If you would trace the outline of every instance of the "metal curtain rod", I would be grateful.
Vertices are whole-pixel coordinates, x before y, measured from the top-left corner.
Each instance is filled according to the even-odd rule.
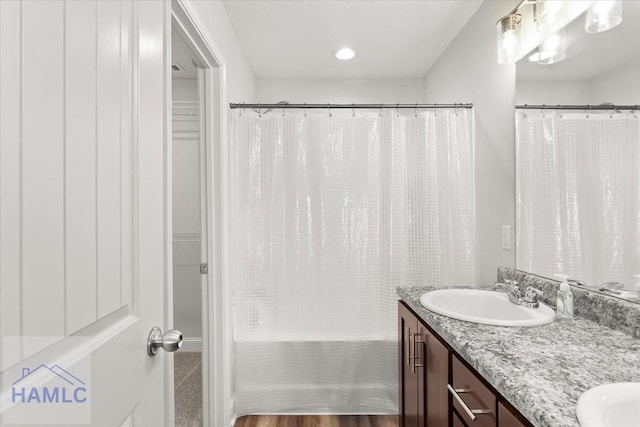
[[[640,110],[640,105],[615,105],[611,104],[589,105],[544,105],[546,104],[539,105],[535,105],[523,104],[521,105],[516,105],[515,108],[518,109],[536,109],[559,110]]]
[[[448,104],[358,104],[356,103],[350,104],[269,104],[230,103],[230,108],[233,109],[316,109],[379,109],[403,109],[448,108],[472,108],[473,104],[468,103]]]

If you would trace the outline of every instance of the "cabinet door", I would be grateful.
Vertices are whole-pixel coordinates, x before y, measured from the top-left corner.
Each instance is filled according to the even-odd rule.
[[[498,423],[499,427],[527,427],[531,425],[522,421],[514,412],[502,402],[498,402]]]
[[[421,360],[424,365],[424,384],[426,413],[426,426],[431,427],[449,427],[449,405],[447,383],[448,385],[449,361],[449,352],[446,346],[440,342],[438,338],[423,325],[419,324],[419,329],[421,340],[424,344],[416,345],[418,356],[417,360]]]
[[[420,414],[424,412],[424,409],[420,409],[420,403],[424,400],[419,400],[418,393],[418,389],[420,377],[422,370],[414,368],[414,354],[413,337],[418,331],[418,320],[403,303],[398,302],[398,327],[399,347],[398,351],[399,361],[399,407],[401,427],[421,427],[420,420]]]

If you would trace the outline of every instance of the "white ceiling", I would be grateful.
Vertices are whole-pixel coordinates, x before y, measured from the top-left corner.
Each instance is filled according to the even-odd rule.
[[[262,78],[401,78],[422,77],[481,4],[482,0],[281,0],[223,0],[224,6],[247,58],[256,76]],[[359,54],[352,61],[339,61],[333,57],[332,52],[343,45],[355,48]]]
[[[578,17],[566,27],[566,57],[563,61],[549,65],[540,65],[527,60],[529,54],[517,63],[517,79],[522,81],[541,80],[589,80],[640,56],[640,1],[624,1],[623,6],[623,20],[619,25],[610,30],[601,33],[589,34],[584,31],[584,15]]]

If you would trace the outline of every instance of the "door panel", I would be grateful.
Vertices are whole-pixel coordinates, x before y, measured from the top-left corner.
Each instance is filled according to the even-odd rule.
[[[20,57],[21,45],[20,41],[21,27],[19,18],[20,6],[17,2],[0,2],[0,80],[0,235],[0,336],[20,336],[21,324],[20,266],[21,240],[20,226],[21,222],[21,210],[20,195],[21,182],[20,153],[20,94],[21,80]],[[2,346],[0,354],[0,372],[20,361],[22,356],[22,349],[20,343],[12,346]]]
[[[21,259],[22,335],[42,338],[23,340],[23,357],[29,357],[65,335],[65,312],[64,289],[65,278],[64,257],[65,252],[64,229],[64,51],[64,3],[55,0],[44,2],[23,1],[21,15],[15,18],[21,22],[22,77],[20,98],[14,105],[21,110],[20,158],[14,160],[21,165]]]
[[[149,358],[145,346],[150,329],[156,325],[166,328],[167,292],[170,285],[170,263],[167,161],[170,144],[167,135],[166,93],[168,73],[165,46],[169,33],[169,3],[161,1],[8,1],[0,1],[1,92],[0,113],[0,314],[1,424],[43,423],[53,421],[67,425],[171,425],[165,417],[173,400],[165,401],[165,353]],[[59,397],[74,392],[72,401],[45,403],[28,398],[33,390]]]
[[[65,117],[66,139],[65,153],[66,229],[66,279],[67,334],[73,333],[97,320],[97,304],[87,304],[87,301],[96,301],[97,285],[97,246],[96,223],[97,216],[96,161],[96,91],[96,19],[86,19],[97,14],[95,2],[69,2],[66,6],[66,19],[65,62],[66,80],[74,84],[66,84],[65,103]]]
[[[96,190],[97,194],[97,292],[98,296],[97,313],[101,317],[112,312],[120,307],[120,286],[113,286],[120,282],[121,272],[120,258],[121,242],[120,225],[121,221],[120,176],[121,149],[120,138],[120,113],[121,103],[119,86],[121,82],[120,65],[120,8],[122,3],[115,1],[98,1],[97,6],[96,26],[97,30],[96,51],[97,74],[96,89],[97,126],[96,130],[97,140]],[[125,147],[125,153],[130,153],[130,147]]]

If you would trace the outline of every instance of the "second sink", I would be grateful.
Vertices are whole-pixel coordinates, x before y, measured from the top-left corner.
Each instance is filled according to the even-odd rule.
[[[578,401],[576,411],[581,427],[637,427],[640,423],[640,383],[615,383],[597,386],[589,390],[582,394]]]
[[[476,323],[500,326],[513,326],[526,327],[537,326],[551,323],[555,318],[555,311],[549,307],[541,303],[539,308],[533,309],[511,303],[505,293],[476,289],[466,289],[445,289],[428,292],[422,295],[420,301],[424,307],[438,314],[457,319]]]

